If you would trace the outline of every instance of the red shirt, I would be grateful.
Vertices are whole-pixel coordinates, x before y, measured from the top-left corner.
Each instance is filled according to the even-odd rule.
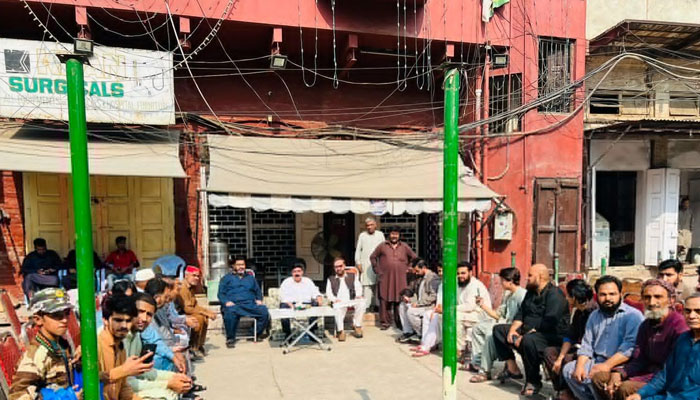
[[[111,265],[113,270],[117,273],[123,274],[126,273],[131,273],[133,266],[138,264],[138,260],[135,254],[131,250],[127,250],[122,253],[118,251],[120,250],[115,250],[109,254],[104,263]]]

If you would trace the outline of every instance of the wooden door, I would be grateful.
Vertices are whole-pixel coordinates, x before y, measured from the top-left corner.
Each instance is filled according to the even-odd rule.
[[[23,174],[25,221],[26,238],[25,245],[27,252],[33,250],[33,240],[38,237],[46,239],[48,248],[56,251],[61,257],[65,257],[73,244],[73,235],[69,215],[71,207],[69,199],[66,175],[28,172]]]
[[[659,258],[666,259],[676,252],[677,238],[678,203],[680,187],[680,174],[678,169],[651,169],[646,171],[645,188],[645,210],[644,227],[645,235],[643,245],[644,265],[656,265]]]
[[[535,183],[534,200],[533,247],[533,262],[544,264],[553,270],[554,262],[554,253],[559,254],[559,262],[560,272],[575,272],[578,264],[579,200],[579,182],[574,179],[537,179]]]
[[[133,183],[134,195],[131,202],[133,209],[136,210],[133,231],[135,235],[133,243],[138,251],[138,255],[143,266],[150,266],[159,256],[175,253],[174,232],[174,215],[172,179],[167,178],[133,177]]]
[[[99,203],[99,216],[97,228],[100,236],[100,246],[95,248],[99,254],[104,257],[116,248],[115,238],[122,236],[127,237],[127,247],[135,251],[138,257],[142,258],[138,251],[134,235],[136,222],[135,217],[137,210],[131,205],[131,198],[133,194],[133,189],[130,184],[129,177],[115,176],[99,176],[97,180],[96,196]]]

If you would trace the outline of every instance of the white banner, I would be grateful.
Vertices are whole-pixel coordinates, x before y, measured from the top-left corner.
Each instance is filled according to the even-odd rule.
[[[95,45],[94,54],[84,68],[87,122],[165,125],[174,123],[174,86],[172,53],[166,52],[99,46]],[[0,39],[0,117],[28,119],[43,119],[68,120],[65,66],[55,55],[73,52],[73,44],[9,39]]]

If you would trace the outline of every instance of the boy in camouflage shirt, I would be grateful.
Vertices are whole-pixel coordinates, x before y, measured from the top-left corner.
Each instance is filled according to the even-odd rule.
[[[9,400],[32,400],[40,398],[41,388],[55,389],[73,387],[72,365],[73,361],[69,344],[63,337],[67,330],[68,317],[72,307],[65,292],[61,289],[55,288],[48,288],[35,293],[29,304],[29,310],[35,325],[40,327],[36,337],[32,340],[20,361],[18,368],[13,378],[9,393]]]

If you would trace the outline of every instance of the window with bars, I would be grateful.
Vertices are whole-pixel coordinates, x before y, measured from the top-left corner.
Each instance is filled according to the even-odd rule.
[[[570,39],[550,38],[541,38],[539,40],[538,73],[538,96],[542,97],[559,91],[564,87],[568,86],[571,81],[572,67],[572,56],[575,41]],[[550,112],[554,113],[571,111],[573,96],[573,89],[559,93],[554,99],[543,104],[538,107],[539,112]]]
[[[510,75],[494,76],[489,78],[489,116],[496,116],[517,108],[522,105],[522,74],[512,74]],[[494,133],[516,132],[520,130],[522,115],[518,114],[500,120],[493,123],[489,124],[489,132]]]

